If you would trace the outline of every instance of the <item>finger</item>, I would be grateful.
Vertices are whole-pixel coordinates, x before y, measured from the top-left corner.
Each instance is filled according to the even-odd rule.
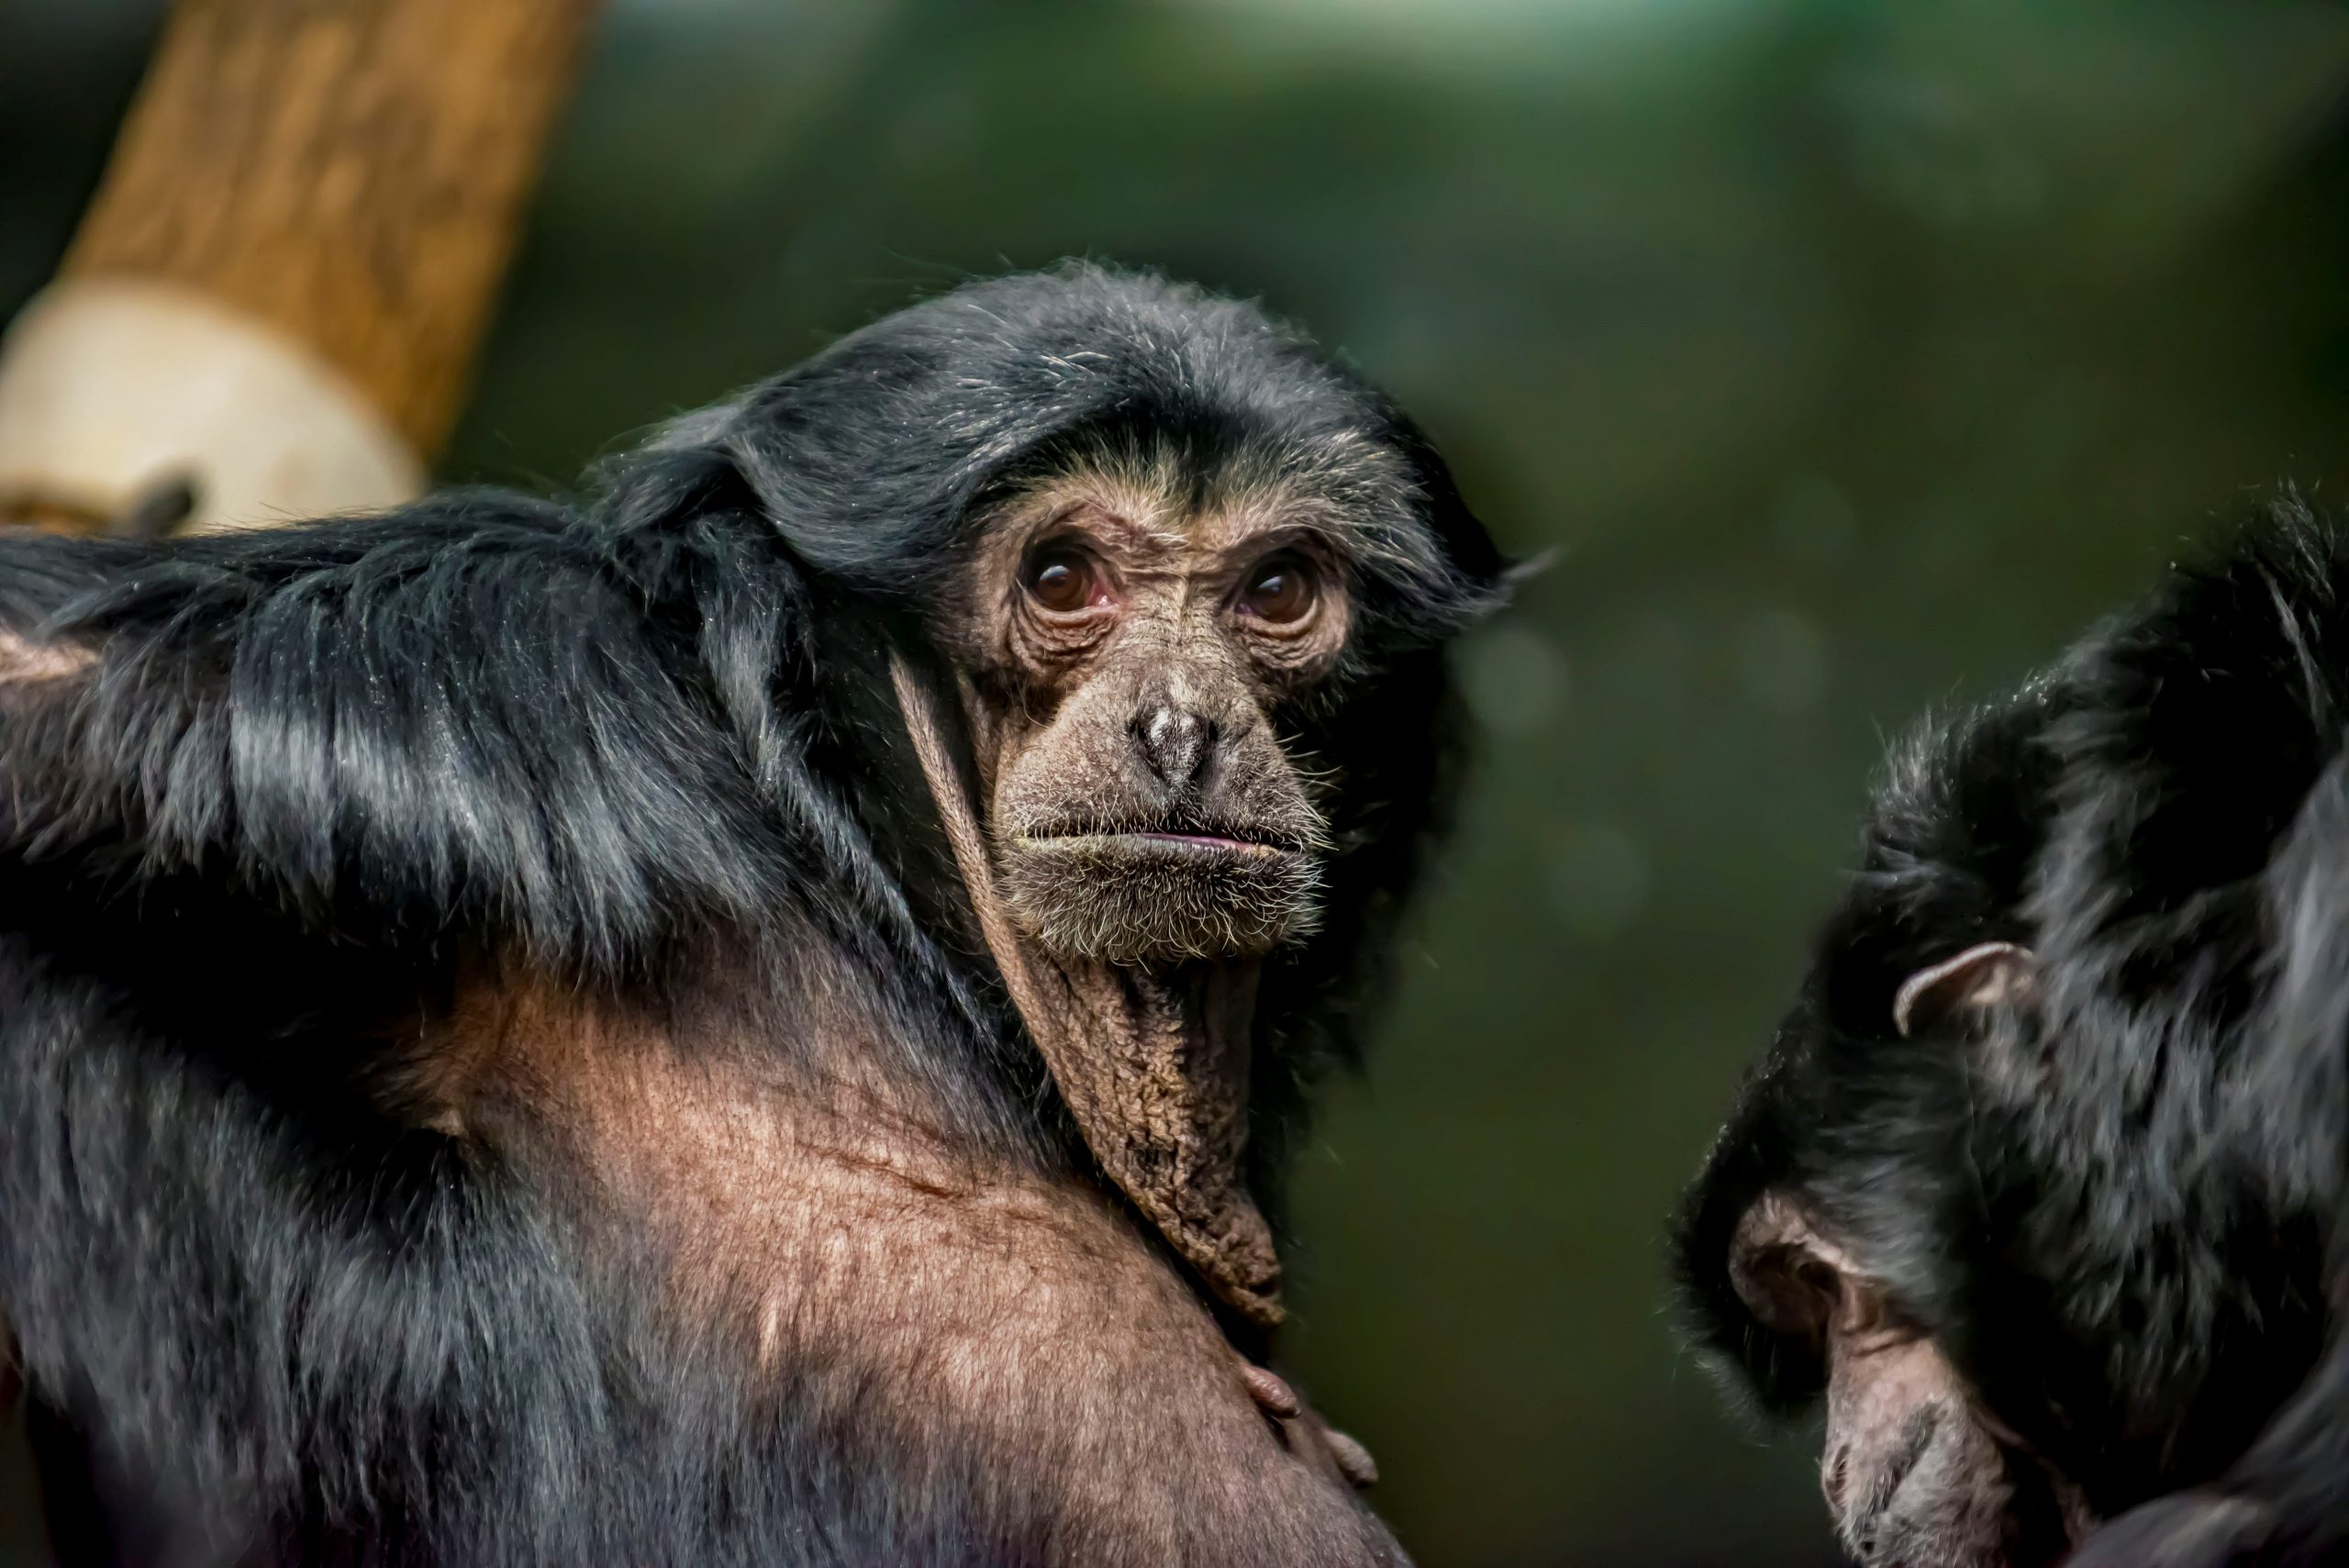
[[[1242,1377],[1253,1400],[1269,1414],[1284,1418],[1297,1418],[1302,1410],[1301,1403],[1293,1389],[1280,1377],[1267,1369],[1250,1364],[1243,1367]]]
[[[1341,1472],[1351,1485],[1359,1489],[1367,1489],[1377,1485],[1378,1472],[1375,1460],[1365,1446],[1346,1433],[1324,1428],[1322,1436]]]

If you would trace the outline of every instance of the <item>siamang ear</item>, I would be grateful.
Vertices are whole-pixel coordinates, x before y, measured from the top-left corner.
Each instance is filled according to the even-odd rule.
[[[2030,951],[2009,941],[1983,942],[1909,975],[1898,990],[1893,1006],[1893,1021],[1902,1038],[1963,1016],[1976,1015],[2024,995],[2035,982],[2035,959]]]

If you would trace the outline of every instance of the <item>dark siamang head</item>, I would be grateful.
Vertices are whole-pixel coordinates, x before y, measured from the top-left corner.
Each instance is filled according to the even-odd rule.
[[[1440,784],[1441,643],[1501,595],[1503,563],[1429,442],[1390,400],[1254,307],[1150,277],[1074,266],[971,284],[881,320],[736,403],[680,423],[662,445],[685,460],[724,462],[814,573],[917,619],[956,673],[1005,893],[1020,924],[1052,953],[1120,963],[1263,957],[1327,928],[1350,946],[1361,919],[1331,909],[1387,892]]]

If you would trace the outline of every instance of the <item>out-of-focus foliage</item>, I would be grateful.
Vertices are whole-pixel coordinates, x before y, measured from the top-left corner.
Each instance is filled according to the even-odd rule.
[[[2349,445],[2349,11],[2319,5],[1776,5],[1676,0],[918,5],[619,0],[605,28],[446,472],[454,478],[565,479],[615,436],[774,370],[876,312],[968,274],[1080,253],[1163,266],[1301,317],[1423,415],[1508,547],[1559,558],[1464,661],[1489,754],[1368,1084],[1341,1092],[1301,1175],[1296,1366],[1313,1396],[1381,1457],[1384,1506],[1427,1563],[1767,1568],[1832,1561],[1801,1444],[1762,1445],[1676,1350],[1661,1306],[1660,1223],[1800,965],[1806,923],[1831,894],[1882,733],[1923,706],[2013,678],[2253,484],[2343,478]],[[0,18],[0,297],[10,307],[51,265],[153,20],[129,0],[38,0]]]

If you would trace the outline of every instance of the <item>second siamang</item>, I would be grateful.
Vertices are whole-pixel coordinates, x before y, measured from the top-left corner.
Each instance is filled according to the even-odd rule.
[[[1688,1197],[1679,1235],[1680,1272],[1701,1336],[1770,1408],[1826,1407],[1822,1482],[1845,1545],[1870,1568],[2322,1564],[2349,1557],[2349,530],[2288,495],[2200,562],[2175,568],[2150,603],[2108,622],[2011,697],[1926,727],[1898,750],[1867,828],[1864,862],[1824,931],[1809,977]]]

